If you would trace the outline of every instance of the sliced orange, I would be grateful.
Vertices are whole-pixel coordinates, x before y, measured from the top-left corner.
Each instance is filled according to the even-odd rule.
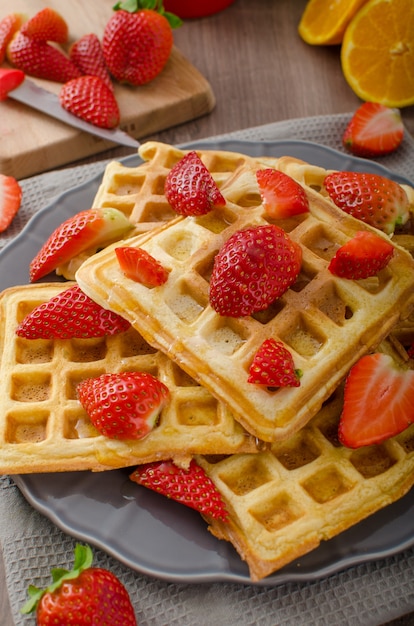
[[[376,102],[391,107],[400,108],[414,104],[414,0],[369,0],[365,6],[361,8],[349,25],[345,33],[341,50],[341,60],[344,76],[351,88],[362,100]]]
[[[303,40],[308,43],[314,45],[332,45],[341,43],[347,26],[353,17],[362,6],[366,4],[367,0],[309,0],[299,23],[298,31]]]

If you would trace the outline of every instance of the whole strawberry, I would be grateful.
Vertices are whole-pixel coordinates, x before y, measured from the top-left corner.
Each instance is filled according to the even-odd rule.
[[[105,27],[102,44],[103,52],[107,67],[115,79],[122,83],[127,83],[133,85],[142,85],[151,81],[162,71],[168,60],[173,46],[173,39],[172,28],[179,24],[178,20],[172,15],[164,11],[162,3],[155,3],[149,0],[130,0],[125,2],[118,2],[114,7],[115,13],[110,19]],[[155,11],[152,7],[162,5]]]
[[[53,581],[47,589],[43,590],[33,586],[29,586],[28,593],[30,598],[21,611],[24,615],[36,611],[37,626],[104,626],[137,626],[137,622],[128,592],[119,579],[111,571],[101,568],[92,567],[93,556],[91,548],[85,545],[77,544],[75,548],[75,557],[73,570],[69,571],[62,568],[52,570]]]
[[[276,299],[283,295],[296,280],[301,267],[302,253],[300,246],[290,238],[288,234],[276,225],[263,225],[250,227],[236,232],[225,242],[215,258],[210,284],[210,304],[217,313],[224,316],[237,317],[246,316],[265,309]]]

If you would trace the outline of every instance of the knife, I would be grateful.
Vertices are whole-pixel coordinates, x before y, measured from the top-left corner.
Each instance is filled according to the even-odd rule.
[[[138,148],[140,143],[128,134],[118,129],[109,129],[101,128],[85,121],[70,113],[63,108],[60,103],[57,95],[44,89],[26,77],[18,87],[8,91],[8,97],[27,105],[67,124],[81,130],[118,144],[129,147]]]

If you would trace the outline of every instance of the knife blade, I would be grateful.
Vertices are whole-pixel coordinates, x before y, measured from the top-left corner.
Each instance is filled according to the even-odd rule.
[[[44,89],[26,77],[19,87],[13,90],[8,92],[8,97],[27,105],[67,124],[71,126],[99,137],[124,146],[138,148],[140,143],[132,137],[119,129],[104,129],[87,122],[66,111],[61,105],[57,95]]]

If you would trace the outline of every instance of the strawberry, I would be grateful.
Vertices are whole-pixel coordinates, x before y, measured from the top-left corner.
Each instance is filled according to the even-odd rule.
[[[336,205],[350,215],[388,234],[394,233],[395,227],[405,224],[409,218],[409,201],[406,193],[401,185],[383,176],[376,174],[342,171],[329,173],[325,178],[324,185],[329,196]]]
[[[12,39],[14,35],[20,28],[24,21],[23,14],[13,13],[6,16],[0,20],[0,65],[5,61],[7,48]]]
[[[8,69],[0,68],[0,101],[6,99],[9,92],[15,89],[22,83],[25,78],[25,74],[21,70],[15,69]]]
[[[256,353],[249,369],[249,373],[248,382],[269,387],[280,387],[291,386],[296,387],[300,386],[300,371],[295,369],[293,358],[291,354],[282,342],[270,338],[263,342]]]
[[[10,63],[27,74],[32,76],[57,82],[64,83],[76,77],[80,76],[81,73],[71,60],[59,49],[54,45],[28,37],[20,32],[18,32],[9,44],[7,50],[7,58]]]
[[[21,206],[22,190],[17,180],[13,177],[0,174],[0,233],[6,230],[12,221]]]
[[[204,516],[225,521],[229,518],[220,493],[213,482],[199,465],[192,459],[187,469],[176,466],[172,461],[164,461],[145,464],[140,466],[130,475],[130,479],[135,482],[189,507],[196,510]]]
[[[78,285],[73,285],[48,301],[37,306],[25,317],[16,330],[16,334],[27,339],[47,339],[54,338],[63,339],[99,337],[117,334],[125,331],[130,327],[129,323],[117,314],[100,306],[82,292]]]
[[[225,205],[225,200],[210,173],[195,151],[191,151],[173,166],[166,178],[165,185],[165,195],[173,210],[179,214],[187,216],[197,216],[206,214],[215,207]]]
[[[258,170],[256,176],[266,217],[276,219],[282,219],[304,213],[309,212],[309,202],[302,186],[292,178],[286,174],[280,171],[269,168],[262,170]]]
[[[113,87],[111,79],[105,63],[101,43],[96,34],[92,33],[83,36],[72,45],[69,51],[69,57],[79,69],[83,75],[99,76],[107,85],[112,91]]]
[[[50,7],[46,7],[38,12],[21,26],[20,32],[27,37],[39,41],[52,41],[62,44],[67,42],[68,38],[68,27],[66,22],[60,14]]]
[[[54,230],[30,264],[30,281],[35,281],[45,276],[54,270],[61,264],[65,263],[75,256],[88,249],[97,246],[103,247],[107,243],[116,240],[132,227],[130,223],[122,212],[113,208],[97,208],[82,211],[69,218]]]
[[[102,44],[105,61],[110,72],[117,81],[134,85],[143,85],[154,79],[163,69],[169,58],[173,44],[172,25],[178,24],[170,14],[165,13],[162,8],[158,12],[153,8],[159,4],[149,0],[128,0],[124,2],[118,2],[114,7],[115,12],[105,26]]]
[[[388,154],[396,150],[400,145],[403,139],[404,133],[404,128],[402,118],[399,110],[390,108],[378,103],[368,102],[364,102],[355,112],[344,132],[342,140],[344,147],[353,154],[360,157],[376,157]]]
[[[86,75],[75,78],[67,82],[63,85],[59,94],[59,99],[62,107],[74,115],[96,126],[109,129],[114,128],[120,124],[120,112],[116,99],[112,90],[103,79],[97,76],[90,76]]]
[[[383,353],[376,353],[362,357],[351,369],[345,382],[344,403],[339,425],[339,440],[344,446],[355,448],[379,443],[401,432],[414,422],[414,370],[400,368],[391,356]]]
[[[329,263],[328,269],[335,275],[344,278],[358,280],[374,276],[380,271],[385,268],[392,256],[394,251],[392,244],[375,234],[367,231],[358,231],[355,236],[338,249],[336,253]]]
[[[214,262],[210,284],[210,304],[218,314],[233,317],[245,316],[266,309],[275,299],[280,297],[295,281],[300,271],[302,256],[301,247],[276,225],[252,226],[235,232],[224,244],[216,256]]]
[[[74,555],[74,565],[71,571],[61,568],[52,569],[52,581],[49,587],[43,590],[31,585],[28,590],[29,599],[20,611],[25,615],[36,611],[36,620],[37,626],[90,626],[94,624],[101,626],[137,626],[137,622],[132,604],[127,590],[120,580],[110,571],[102,568],[92,567],[93,557],[91,548],[87,545],[76,544]]]
[[[169,390],[161,381],[149,373],[133,371],[134,372],[107,373],[95,378],[86,379],[79,384],[77,388],[79,400],[97,430],[106,437],[116,439],[141,439],[154,429],[160,412],[169,399]]]
[[[168,271],[153,257],[143,249],[124,246],[115,249],[117,259],[122,270],[127,277],[135,281],[143,284],[149,287],[155,287],[164,284],[168,278]]]

